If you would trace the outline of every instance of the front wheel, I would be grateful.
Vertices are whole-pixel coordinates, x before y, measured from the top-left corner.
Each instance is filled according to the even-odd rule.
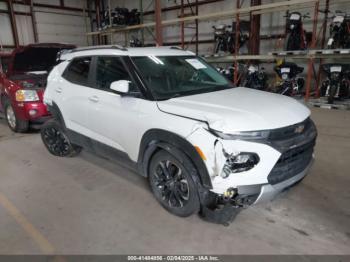
[[[43,125],[41,129],[41,137],[44,144],[48,151],[53,155],[61,157],[73,157],[81,152],[81,147],[72,144],[59,123],[55,120],[50,120]]]
[[[183,166],[184,160],[180,161],[166,151],[161,150],[154,155],[151,160],[149,172],[149,182],[153,193],[158,202],[167,210],[171,213],[178,216],[185,217],[189,216],[199,211],[200,207],[200,203],[197,188],[187,168],[195,168],[193,167],[187,167]]]
[[[333,85],[330,87],[328,99],[328,104],[332,104],[334,103],[334,99],[336,94],[337,88],[337,87]]]
[[[28,121],[19,119],[16,114],[9,100],[5,100],[4,105],[5,112],[5,116],[7,123],[9,127],[12,131],[17,132],[23,133],[28,131],[29,127],[29,123]]]

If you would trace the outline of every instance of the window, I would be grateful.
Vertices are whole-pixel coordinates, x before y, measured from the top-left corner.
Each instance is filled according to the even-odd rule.
[[[80,58],[77,58],[73,60],[65,71],[63,75],[64,78],[73,83],[86,86],[88,85],[89,73],[91,62],[91,57],[84,57]]]
[[[0,72],[2,68],[2,72],[5,73],[7,72],[9,63],[10,57],[4,57],[0,58]]]
[[[120,80],[127,80],[131,81],[130,77],[123,64],[119,57],[99,57],[97,60],[96,69],[97,67],[96,80],[96,87],[100,89],[109,89],[111,83]],[[132,90],[132,85],[130,87]]]

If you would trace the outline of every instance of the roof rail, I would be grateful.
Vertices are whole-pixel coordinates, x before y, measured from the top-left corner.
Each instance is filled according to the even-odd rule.
[[[71,53],[83,51],[95,50],[108,49],[117,49],[123,51],[127,51],[128,49],[119,45],[108,45],[104,46],[92,46],[88,47],[76,48],[71,51]]]
[[[185,50],[183,48],[176,46],[171,46],[170,49],[183,50]]]

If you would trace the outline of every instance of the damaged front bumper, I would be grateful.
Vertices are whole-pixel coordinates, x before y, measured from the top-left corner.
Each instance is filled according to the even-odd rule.
[[[268,184],[241,186],[237,188],[237,194],[229,198],[222,195],[212,193],[211,198],[205,205],[202,205],[201,216],[204,220],[211,222],[228,226],[243,209],[251,205],[261,203],[265,203],[274,199],[279,194],[286,189],[291,187],[301,181],[307,174],[313,163],[313,159],[304,170],[298,174],[286,180],[274,185]]]

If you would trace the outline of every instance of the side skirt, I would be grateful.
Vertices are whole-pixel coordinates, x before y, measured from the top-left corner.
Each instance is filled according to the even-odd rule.
[[[81,146],[83,149],[100,157],[118,163],[122,162],[125,164],[137,173],[142,175],[137,167],[137,162],[132,161],[126,153],[107,145],[71,130],[67,128],[66,133],[72,143],[76,145]]]

